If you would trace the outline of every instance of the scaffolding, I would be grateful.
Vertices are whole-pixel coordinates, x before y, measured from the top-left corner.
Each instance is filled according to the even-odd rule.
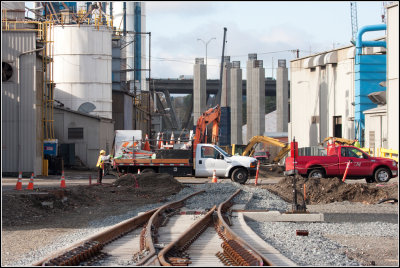
[[[42,144],[44,144],[44,141],[54,140],[54,121],[53,114],[54,92],[54,88],[55,86],[53,78],[54,68],[54,62],[53,58],[54,50],[54,23],[52,19],[44,21],[41,25],[42,27],[43,37],[40,41],[42,44],[44,49],[42,55],[43,81],[42,109],[42,113],[43,135]]]

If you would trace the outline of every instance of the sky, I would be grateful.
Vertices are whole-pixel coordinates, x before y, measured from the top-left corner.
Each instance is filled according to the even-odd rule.
[[[245,77],[247,59],[249,53],[257,53],[257,60],[263,60],[266,77],[276,77],[276,71],[278,59],[286,59],[286,66],[290,67],[290,60],[296,59],[296,54],[292,50],[300,50],[299,56],[302,57],[336,48],[351,45],[352,33],[350,1],[212,1],[183,1],[179,2],[169,1],[146,1],[146,31],[151,33],[151,78],[170,78],[175,79],[182,75],[193,75],[193,67],[195,58],[206,58],[206,42],[213,38],[207,45],[207,79],[219,79],[221,57],[222,53],[224,27],[227,27],[225,52],[225,56],[230,56],[230,61],[239,61]],[[382,1],[363,1],[357,3],[357,13],[358,29],[367,25],[382,24]],[[362,40],[377,38],[384,36],[384,31],[365,33]],[[196,40],[201,38],[204,42]]]
[[[225,56],[230,56],[230,61],[240,61],[245,79],[246,63],[249,53],[256,53],[258,61],[262,59],[266,77],[276,77],[276,70],[278,63],[278,59],[286,59],[286,66],[290,68],[290,60],[296,59],[296,53],[291,51],[299,49],[299,56],[303,57],[335,48],[351,45],[352,33],[350,1],[144,1],[146,13],[146,32],[151,32],[151,78],[167,78],[176,79],[181,75],[193,75],[193,66],[196,58],[203,58],[206,62],[206,45],[207,41],[207,79],[219,79],[223,43],[224,27],[227,27],[225,51]],[[358,29],[364,26],[382,24],[383,1],[357,1],[357,15]],[[384,31],[364,33],[363,39],[373,39],[384,36]],[[147,62],[149,54],[147,41],[146,52]],[[33,2],[26,2],[28,6],[33,6]]]

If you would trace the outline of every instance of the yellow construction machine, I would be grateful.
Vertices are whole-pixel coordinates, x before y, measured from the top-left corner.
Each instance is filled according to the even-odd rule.
[[[273,138],[265,136],[256,136],[252,137],[244,150],[242,154],[244,156],[248,155],[251,156],[253,155],[255,150],[256,144],[261,143],[269,144],[277,146],[282,148],[279,152],[278,154],[273,160],[274,163],[278,163],[290,150],[290,144],[287,144]]]
[[[341,144],[344,145],[354,145],[355,141],[356,140],[344,139],[346,138],[331,137],[327,137],[322,141],[321,145],[324,145],[324,143],[330,140],[335,141],[335,143]]]

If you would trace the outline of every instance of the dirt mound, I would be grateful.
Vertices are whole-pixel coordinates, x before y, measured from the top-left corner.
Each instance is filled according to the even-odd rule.
[[[89,221],[96,214],[106,213],[122,214],[136,207],[163,201],[168,196],[178,193],[184,186],[168,174],[147,173],[143,173],[139,175],[128,174],[116,180],[114,184],[90,185],[69,186],[65,189],[55,188],[37,189],[33,192],[19,192],[11,191],[3,192],[2,199],[2,226],[19,226],[57,219],[67,217],[67,213],[72,217],[87,217]]]
[[[335,202],[349,201],[352,202],[360,202],[370,204],[374,204],[384,199],[391,198],[398,198],[397,185],[393,184],[380,185],[378,184],[344,183],[341,179],[337,178],[310,179],[298,177],[296,184],[298,204],[302,204],[304,188],[306,193],[306,204],[323,204]],[[292,203],[293,197],[293,189],[292,178],[283,178],[278,184],[262,186],[280,196],[285,200]]]
[[[114,182],[114,185],[119,186],[129,186],[129,185],[141,187],[160,187],[162,188],[174,186],[179,187],[183,187],[181,183],[174,179],[172,175],[165,173],[160,173],[146,172],[148,173],[134,174],[127,174],[122,176]]]
[[[268,164],[270,165],[260,165],[259,172],[259,177],[265,177],[263,178],[274,177],[278,177],[283,176],[284,168],[284,167],[275,164],[275,165]]]

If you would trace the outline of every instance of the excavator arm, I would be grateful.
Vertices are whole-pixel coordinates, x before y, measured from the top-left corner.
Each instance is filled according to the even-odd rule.
[[[356,140],[351,140],[343,138],[333,137],[326,137],[321,144],[322,145],[326,142],[330,140],[334,140],[337,144],[338,143],[345,145],[353,145],[355,141]]]
[[[286,144],[276,139],[264,136],[255,136],[250,139],[250,140],[242,154],[244,156],[248,155],[251,156],[253,155],[255,149],[255,145],[262,142],[263,143],[274,145],[282,148],[280,152],[278,154],[273,160],[273,162],[279,162],[290,150],[290,144]]]
[[[202,114],[198,119],[196,127],[196,131],[194,139],[193,147],[194,153],[196,150],[197,144],[202,143],[206,143],[206,137],[205,133],[208,125],[212,122],[212,144],[216,144],[218,141],[219,130],[219,126],[221,111],[219,105],[218,105],[213,108],[211,108]]]

